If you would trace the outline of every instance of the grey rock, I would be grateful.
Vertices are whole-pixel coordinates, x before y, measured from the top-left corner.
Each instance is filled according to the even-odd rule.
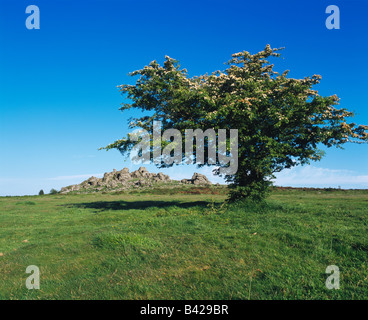
[[[181,183],[186,184],[203,185],[211,185],[211,183],[204,174],[194,173],[192,177],[192,179],[183,179],[182,178]]]
[[[82,193],[106,191],[111,190],[118,191],[127,190],[131,188],[146,188],[153,187],[158,183],[169,183],[173,181],[169,176],[162,173],[149,173],[145,167],[141,167],[131,173],[130,173],[128,168],[124,168],[118,172],[115,168],[112,172],[106,172],[102,178],[97,178],[93,176],[79,184],[61,188],[60,194],[66,194],[70,192]],[[184,184],[201,185],[207,185],[211,183],[206,176],[195,172],[191,179],[184,179],[180,182]]]

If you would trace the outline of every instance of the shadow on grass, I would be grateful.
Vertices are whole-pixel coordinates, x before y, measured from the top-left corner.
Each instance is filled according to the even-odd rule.
[[[134,209],[139,210],[143,210],[148,209],[152,207],[162,208],[171,207],[175,206],[176,207],[185,209],[195,207],[199,207],[206,208],[210,202],[206,201],[187,202],[171,201],[96,201],[98,202],[78,203],[63,205],[70,208],[77,208],[96,209],[100,211],[111,210],[130,210]]]

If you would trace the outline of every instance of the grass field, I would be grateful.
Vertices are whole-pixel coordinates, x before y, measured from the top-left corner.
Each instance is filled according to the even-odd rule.
[[[264,204],[221,205],[226,197],[226,189],[197,189],[189,194],[180,189],[126,194],[55,195],[0,198],[0,299],[368,299],[368,191],[320,190],[275,190]],[[325,270],[328,265],[337,265],[340,269],[340,290],[328,290],[325,285],[326,277]],[[28,290],[24,284],[28,275],[24,272],[29,264],[40,267],[40,290]]]

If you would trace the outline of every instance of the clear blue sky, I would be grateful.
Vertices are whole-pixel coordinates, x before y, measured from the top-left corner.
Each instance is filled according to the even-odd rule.
[[[83,1],[61,0],[0,0],[0,195],[14,195],[35,194],[42,188],[47,192],[53,187],[58,189],[66,185],[80,182],[90,176],[126,166],[133,170],[138,167],[125,162],[118,151],[96,151],[103,146],[127,134],[127,120],[133,113],[123,115],[118,108],[123,99],[115,86],[133,81],[127,73],[142,67],[155,59],[161,63],[166,55],[178,59],[192,76],[224,68],[223,64],[233,53],[245,50],[256,53],[269,44],[273,47],[287,47],[282,53],[284,58],[276,61],[278,70],[290,69],[290,77],[301,77],[321,73],[322,81],[318,88],[322,95],[337,94],[341,99],[341,105],[358,113],[354,121],[360,124],[368,124],[367,94],[368,2],[363,0],[263,1],[228,1],[95,0]],[[310,166],[282,173],[275,183],[279,185],[368,188],[368,145],[346,145],[345,150],[328,149],[326,157],[321,161]],[[326,7],[331,4],[339,5],[341,15],[341,30],[329,30],[325,27]],[[40,30],[28,30],[25,26],[26,17],[25,8],[33,4],[40,8]],[[180,166],[164,171],[175,178],[189,177],[197,168]],[[158,171],[154,167],[148,166],[149,170]]]

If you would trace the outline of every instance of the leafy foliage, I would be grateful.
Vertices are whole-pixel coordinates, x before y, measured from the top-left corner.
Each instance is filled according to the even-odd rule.
[[[53,195],[58,194],[58,191],[56,189],[52,188],[50,191],[50,194]]]
[[[139,118],[134,118],[130,123],[130,128],[139,127],[152,132],[153,120],[162,121],[163,129],[179,129],[183,134],[185,129],[238,129],[239,139],[239,168],[236,174],[224,176],[226,180],[231,183],[232,191],[229,198],[236,200],[250,197],[257,200],[264,198],[268,191],[275,172],[321,159],[323,152],[317,148],[321,145],[339,147],[348,142],[362,143],[368,140],[367,126],[346,122],[355,115],[346,109],[338,109],[339,99],[336,95],[322,97],[312,87],[320,82],[321,76],[315,75],[301,79],[288,78],[288,69],[281,74],[273,70],[274,65],[269,62],[268,58],[279,57],[278,49],[272,49],[268,44],[264,50],[253,55],[245,51],[233,54],[226,70],[189,78],[186,69],[181,69],[178,61],[166,56],[162,67],[155,60],[140,70],[132,72],[131,76],[140,76],[135,85],[120,85],[120,90],[133,102],[122,105],[121,110],[135,108],[150,114]],[[135,143],[124,137],[105,147],[107,150],[115,148],[126,154],[131,150]],[[218,162],[213,165],[219,166]]]

